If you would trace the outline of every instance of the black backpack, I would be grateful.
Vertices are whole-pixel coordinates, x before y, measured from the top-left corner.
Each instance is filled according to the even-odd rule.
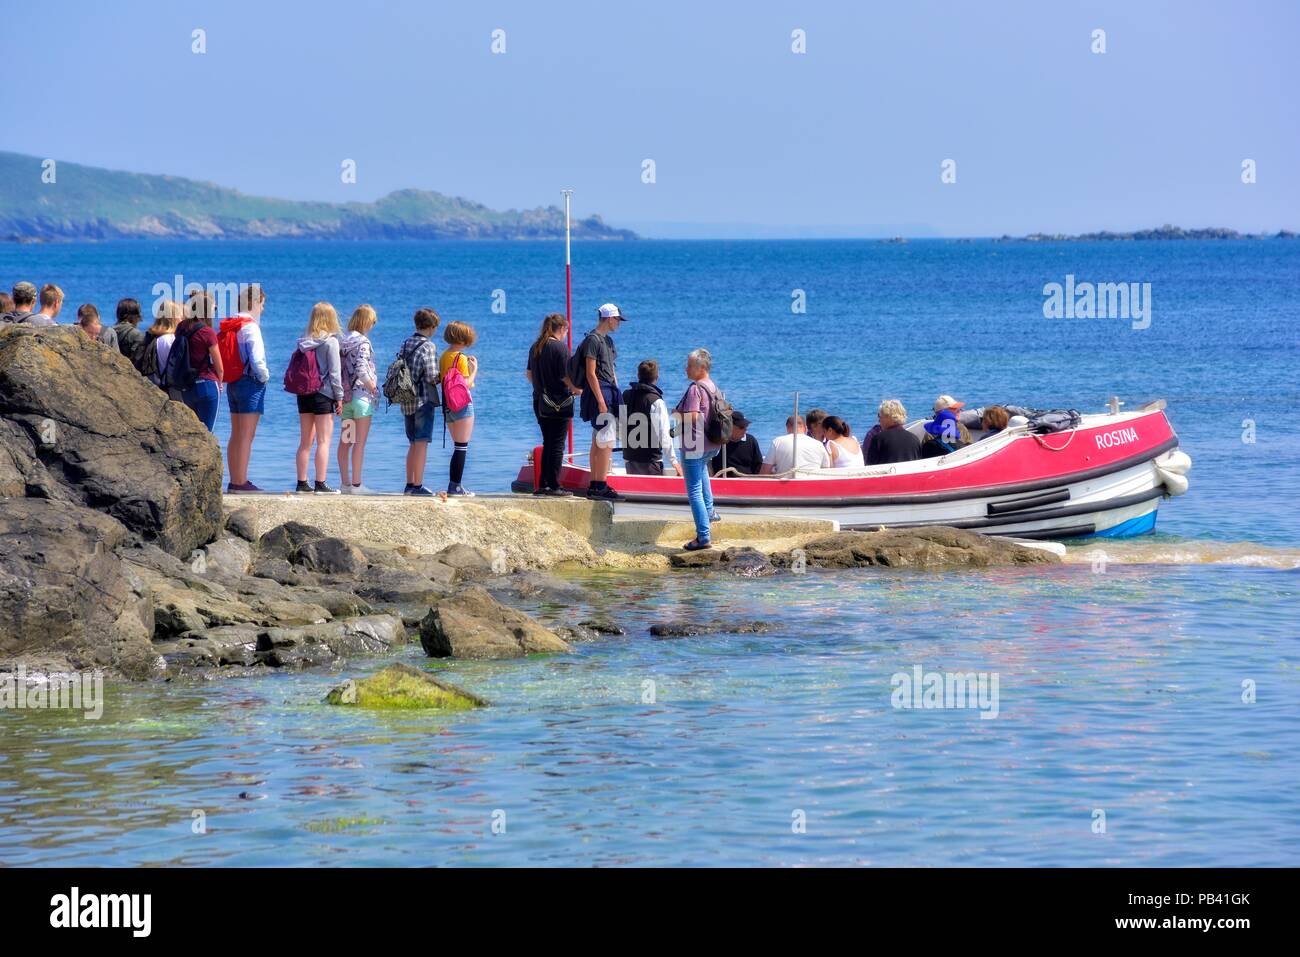
[[[587,388],[585,356],[582,351],[582,347],[585,343],[586,339],[567,359],[565,367],[565,375],[575,388],[583,389]]]
[[[192,388],[199,377],[197,371],[192,365],[190,359],[190,340],[199,325],[196,320],[185,334],[176,333],[166,365],[161,371],[162,387],[169,389],[176,389],[183,392]]]
[[[146,336],[145,343],[141,351],[139,362],[137,369],[142,376],[151,380],[157,379],[161,381],[157,347],[158,337],[152,336]]]

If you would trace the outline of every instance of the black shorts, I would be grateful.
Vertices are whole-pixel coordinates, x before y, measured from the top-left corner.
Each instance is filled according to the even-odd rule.
[[[298,414],[321,415],[332,414],[335,410],[335,401],[328,397],[319,392],[297,397]]]

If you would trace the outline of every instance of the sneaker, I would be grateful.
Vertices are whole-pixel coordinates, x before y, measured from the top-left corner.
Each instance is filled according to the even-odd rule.
[[[611,487],[607,486],[601,489],[595,490],[588,488],[587,495],[588,499],[604,501],[623,501],[624,497]]]
[[[553,488],[543,490],[539,493],[534,493],[550,497],[573,497],[574,493],[569,490],[561,488]]]
[[[343,494],[353,494],[354,487],[348,483],[344,483],[341,485],[340,492]]]
[[[467,490],[461,485],[452,483],[448,486],[447,493],[448,496],[468,497],[474,497],[475,493]]]
[[[339,494],[339,490],[333,488],[327,485],[327,483],[322,481],[316,481],[313,491],[317,494]]]
[[[344,491],[348,491],[350,494],[359,495],[370,495],[374,494],[373,491],[363,484],[357,484],[349,487],[345,487]]]
[[[295,493],[300,494],[313,492],[312,486],[305,480],[298,481],[295,489]]]
[[[417,496],[434,496],[435,494],[431,490],[421,484],[420,486],[411,486],[410,490],[406,494]]]
[[[250,482],[239,485],[230,482],[227,487],[227,494],[239,494],[262,493],[262,489]]]
[[[721,515],[715,511],[711,514],[710,519],[710,523],[713,524],[723,521]]]
[[[403,495],[408,495],[412,494],[412,490],[416,487],[410,483],[406,483],[403,490]]]

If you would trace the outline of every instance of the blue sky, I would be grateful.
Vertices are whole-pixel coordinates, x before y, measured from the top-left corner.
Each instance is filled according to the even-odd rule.
[[[436,189],[504,208],[556,203],[561,185],[576,186],[575,211],[661,235],[965,235],[1137,228],[1165,223],[1257,229],[1300,228],[1300,53],[1300,2],[1161,2],[639,3],[230,2],[5,2],[4,30],[11,66],[0,85],[0,148],[113,168],[196,177],[259,194],[322,200],[370,200],[405,186]],[[1242,160],[1256,160],[1258,182],[1241,184]],[[791,53],[791,30],[806,30],[807,53]],[[957,183],[940,183],[940,163],[956,160]],[[357,183],[340,182],[342,160],[357,161]],[[207,53],[191,53],[192,30],[206,30]],[[1106,30],[1106,53],[1091,53],[1091,33]],[[505,30],[506,53],[491,53],[492,30]],[[641,182],[645,158],[656,163],[656,183]]]

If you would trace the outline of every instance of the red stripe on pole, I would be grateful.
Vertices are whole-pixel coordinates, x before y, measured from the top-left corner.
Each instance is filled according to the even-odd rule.
[[[566,311],[568,350],[572,353],[571,297],[571,265],[566,260]],[[568,428],[568,451],[571,463],[574,449],[573,446],[573,421],[570,417]]]

